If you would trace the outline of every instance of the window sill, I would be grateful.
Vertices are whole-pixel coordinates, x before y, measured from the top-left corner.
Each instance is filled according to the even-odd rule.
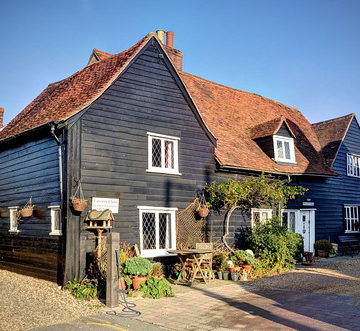
[[[62,232],[50,232],[49,235],[52,236],[61,236],[62,234]]]
[[[344,233],[359,233],[360,231],[352,230],[345,230]]]
[[[15,234],[20,232],[20,230],[9,230],[10,235],[11,234]]]
[[[296,161],[284,160],[278,160],[274,159],[275,162],[280,165],[292,166],[296,166],[297,165]]]
[[[178,172],[174,171],[168,171],[160,169],[159,170],[155,169],[146,169],[146,172],[153,173],[164,174],[168,175],[172,175],[181,176],[182,174]]]
[[[143,250],[141,253],[141,257],[147,258],[162,257],[177,256],[177,254],[172,254],[165,251],[156,251],[152,250],[146,251],[148,250]],[[172,250],[174,249],[170,249],[168,250]]]
[[[360,178],[360,176],[353,175],[351,174],[347,174],[348,177],[359,178]]]

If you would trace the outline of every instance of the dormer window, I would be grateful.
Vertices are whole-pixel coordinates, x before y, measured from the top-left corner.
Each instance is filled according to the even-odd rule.
[[[294,139],[292,138],[275,135],[273,136],[274,150],[274,157],[275,161],[280,162],[291,163],[295,163]]]
[[[347,175],[349,176],[356,177],[360,177],[360,156],[352,154],[347,154]]]

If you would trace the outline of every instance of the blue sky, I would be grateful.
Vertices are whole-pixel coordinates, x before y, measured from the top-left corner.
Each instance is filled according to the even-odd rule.
[[[355,112],[360,121],[360,0],[289,0],[185,1],[143,1],[45,0],[0,0],[0,106],[5,107],[4,122],[8,122],[28,104],[50,83],[63,79],[84,67],[93,48],[98,48],[111,53],[119,52],[131,46],[149,32],[161,29],[175,31],[174,46],[184,52],[184,70],[191,73],[225,85],[259,94],[300,109],[310,122],[316,122]]]

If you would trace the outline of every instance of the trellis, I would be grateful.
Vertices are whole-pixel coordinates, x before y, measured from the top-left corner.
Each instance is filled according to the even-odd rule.
[[[177,238],[177,249],[184,249],[195,248],[196,244],[202,242],[206,242],[206,232],[207,222],[206,218],[201,218],[197,217],[197,210],[200,206],[199,199],[197,198],[183,210],[177,212],[176,222]]]

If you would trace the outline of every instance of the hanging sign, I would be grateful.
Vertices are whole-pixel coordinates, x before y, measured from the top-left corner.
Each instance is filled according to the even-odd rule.
[[[111,210],[112,213],[117,214],[119,211],[119,199],[93,197],[92,200],[92,209],[95,210],[102,211],[107,209]]]
[[[309,201],[305,201],[301,204],[304,206],[314,206],[314,202]]]

